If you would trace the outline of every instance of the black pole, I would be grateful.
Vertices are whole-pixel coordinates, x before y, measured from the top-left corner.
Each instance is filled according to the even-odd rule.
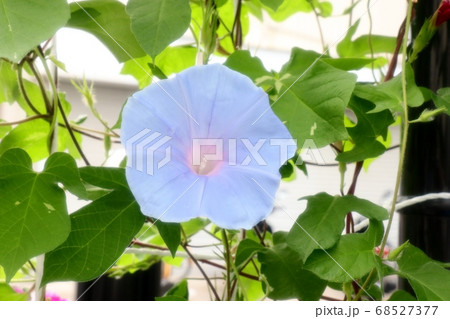
[[[155,297],[161,296],[162,292],[161,287],[161,262],[158,262],[146,270],[140,270],[134,273],[128,273],[119,279],[103,276],[99,279],[87,282],[78,283],[78,289],[77,293],[79,301],[151,301],[155,300]]]
[[[450,118],[446,115],[440,115],[433,122],[413,124],[410,127],[402,186],[402,195],[409,197],[438,192],[448,192],[450,188]],[[409,241],[420,248],[431,258],[445,262],[450,262],[450,200],[436,199],[405,208],[400,213],[400,242]],[[429,88],[435,92],[440,88],[450,86],[450,48],[449,43],[450,25],[448,22],[441,26],[430,44],[420,55],[413,65],[417,84]],[[442,0],[428,0],[426,1],[418,1],[415,8],[415,17],[413,21],[413,36],[416,36],[426,17],[431,17],[440,4]],[[410,119],[416,119],[425,108],[433,108],[433,103],[427,103],[419,108],[410,110]],[[412,291],[406,281],[400,281],[400,287]]]

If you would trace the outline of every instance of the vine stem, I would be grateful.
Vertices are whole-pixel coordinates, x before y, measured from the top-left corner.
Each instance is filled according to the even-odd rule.
[[[12,125],[21,124],[30,121],[38,119],[45,119],[49,117],[49,115],[43,114],[39,114],[37,115],[31,116],[24,119],[10,122],[0,122],[0,126],[8,126]]]
[[[42,115],[35,106],[34,106],[27,93],[26,90],[24,83],[23,76],[23,64],[22,62],[18,65],[17,74],[18,84],[19,90],[23,97],[25,101],[30,108],[33,112],[39,115]]]
[[[37,53],[43,65],[49,82],[52,89],[53,97],[53,105],[51,109],[53,117],[51,124],[51,139],[50,144],[51,148],[50,153],[52,153],[57,150],[57,136],[58,118],[57,120],[58,110],[60,112],[65,125],[72,140],[78,152],[87,166],[90,166],[90,164],[75,136],[71,126],[68,120],[58,95],[57,87],[47,63],[46,60],[41,51],[42,50],[38,46]],[[45,88],[41,87],[42,92],[45,96]],[[38,75],[36,72],[36,78]]]
[[[371,11],[371,4],[370,6],[371,0],[367,0],[367,14],[369,22],[368,44],[369,46],[372,61],[374,59],[374,52],[372,40],[373,27],[373,23]],[[374,68],[374,61],[371,62],[371,69],[372,75],[374,79],[375,83],[378,83]]]
[[[213,293],[216,300],[216,301],[220,301],[220,298],[216,290],[208,276],[203,269],[199,263],[199,262],[192,254],[187,247],[187,245],[186,244],[182,244],[183,247],[186,252],[197,267],[206,281],[212,292]]]
[[[58,104],[58,96],[56,86],[54,82],[53,83],[53,78],[50,70],[46,62],[43,54],[40,47],[36,48],[36,53],[40,59],[43,65],[49,83],[52,90],[53,96],[53,101],[51,105],[47,106],[49,112],[52,116],[50,131],[49,138],[49,152],[50,154],[54,153],[57,149],[57,132],[58,124],[57,126]],[[45,87],[40,86],[43,97],[47,95]],[[38,74],[34,76],[38,79]]]
[[[319,32],[319,34],[323,51],[327,50],[326,49],[326,46],[324,37],[319,15],[315,6],[311,3],[315,17],[316,22]]]
[[[211,261],[207,259],[199,259],[198,261],[215,267],[218,268],[225,270],[226,268],[227,267],[223,266],[222,265]],[[260,280],[259,276],[257,276],[240,271],[239,274],[240,276],[257,281],[259,281]]]
[[[382,241],[380,249],[380,256],[382,256],[392,224],[394,214],[400,188],[401,179],[403,172],[404,161],[406,152],[409,127],[408,110],[407,98],[406,77],[406,67],[407,51],[408,37],[404,36],[403,40],[402,55],[402,73],[401,80],[402,84],[403,106],[402,112],[403,114],[402,133],[400,151],[400,156],[399,160],[397,173],[396,180],[392,202],[389,214],[389,218],[388,223],[385,234]],[[406,22],[405,26],[405,30],[409,30],[411,22],[412,6],[412,0],[408,0],[408,9]]]
[[[230,255],[230,251],[228,237],[225,229],[222,229],[222,238],[224,249],[224,255],[226,267],[226,297],[228,301],[231,300],[231,267],[230,262],[231,264]]]
[[[403,104],[402,113],[403,120],[402,127],[402,131],[400,149],[400,157],[399,159],[397,173],[391,207],[389,213],[389,219],[380,247],[380,257],[383,256],[384,251],[391,228],[401,182],[401,178],[403,173],[404,160],[406,152],[408,133],[409,127],[406,82],[406,67],[407,51],[408,37],[404,35],[402,50],[402,77],[401,75]],[[408,0],[407,16],[405,26],[405,32],[410,29],[412,9],[412,0]],[[375,272],[373,268],[363,285],[362,289],[355,296],[354,300],[359,300],[363,291],[365,291],[371,280],[371,278]]]

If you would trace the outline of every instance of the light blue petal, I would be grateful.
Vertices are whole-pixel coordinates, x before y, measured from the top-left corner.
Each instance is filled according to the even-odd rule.
[[[167,222],[182,222],[199,216],[200,212],[200,204],[203,191],[205,178],[194,174],[190,170],[180,174],[179,170],[175,172],[170,172],[171,166],[167,166],[168,170],[152,176],[131,168],[126,171],[131,190],[141,208],[142,213],[147,216]]]
[[[280,178],[276,176],[243,170],[235,169],[234,170],[224,169],[219,175],[210,177],[206,183],[201,206],[202,214],[204,214],[214,223],[223,228],[230,229],[238,229],[242,228],[249,229],[265,218],[271,213],[274,203],[273,199],[280,182]]]

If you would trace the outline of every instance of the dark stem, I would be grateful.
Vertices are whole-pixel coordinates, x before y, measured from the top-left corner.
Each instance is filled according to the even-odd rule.
[[[237,5],[236,12],[232,28],[232,39],[234,47],[237,50],[241,49],[242,45],[242,31],[241,20],[240,18],[241,14],[242,0],[238,0]]]
[[[389,67],[385,77],[384,82],[388,81],[389,80],[394,77],[393,76],[397,65],[398,60],[398,56],[403,40],[405,32],[406,18],[405,18],[400,27],[398,33],[396,42],[396,46],[394,51],[393,56],[389,65]]]
[[[352,181],[352,183],[347,193],[347,195],[354,195],[356,188],[357,181],[360,173],[363,166],[363,161],[360,161],[356,163],[356,164]],[[346,232],[347,234],[352,233],[354,233],[354,222],[352,212],[348,212],[346,218]],[[352,285],[356,295],[359,291],[359,287],[356,281],[352,281]]]
[[[348,191],[347,194],[350,195],[354,195],[356,188],[357,181],[363,165],[363,161],[359,161],[358,163],[357,161],[355,168],[351,186],[350,186]]]
[[[60,101],[59,96],[57,99],[58,103],[58,107],[66,127],[73,142],[83,160],[87,166],[90,166],[90,163],[87,158],[82,149],[75,136],[72,128],[65,114],[64,110]]]
[[[342,150],[337,147],[337,146],[332,143],[329,145],[338,153],[342,153]]]
[[[165,251],[169,250],[167,248],[155,245],[142,242],[136,239],[133,239],[130,244],[142,247],[155,249]]]
[[[237,277],[235,278],[234,279],[232,283],[230,295],[232,296],[237,285]]]
[[[27,93],[24,85],[23,76],[22,71],[23,73],[23,64],[19,64],[18,67],[18,82],[20,91],[22,94],[27,104],[33,112],[39,115],[42,115],[38,110],[33,104],[30,99]]]
[[[259,240],[261,244],[261,245],[265,247],[264,238],[261,234],[258,228],[256,227],[258,226],[254,226],[253,229]]]
[[[42,79],[40,75],[35,68],[33,61],[31,61],[27,60],[28,64],[34,75],[37,81],[41,91],[47,111],[47,112],[52,114],[52,110],[54,106],[52,104],[49,99],[47,95],[47,91],[44,84]]]
[[[190,258],[194,263],[197,267],[206,281],[208,285],[212,291],[216,300],[216,301],[220,301],[220,298],[217,292],[212,283],[203,269],[199,263],[199,262],[191,253],[187,247],[185,243],[183,246],[183,247]]]
[[[86,132],[80,129],[78,129],[74,127],[72,127],[72,130],[75,132],[79,133],[83,135],[91,138],[94,139],[102,141],[105,139],[97,136]],[[112,143],[119,144],[122,142],[116,140],[112,140]],[[62,127],[66,127],[66,125],[59,123],[58,125]]]

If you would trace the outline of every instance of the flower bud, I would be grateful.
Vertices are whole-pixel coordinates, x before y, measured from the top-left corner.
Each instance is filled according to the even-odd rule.
[[[450,19],[450,0],[443,0],[437,11],[435,23],[435,26],[438,27],[445,22]]]

